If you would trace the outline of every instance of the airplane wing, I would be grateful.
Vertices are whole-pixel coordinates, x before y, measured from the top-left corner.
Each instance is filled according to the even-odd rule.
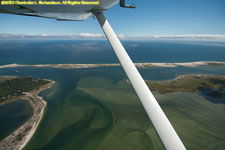
[[[55,4],[47,3],[52,1],[48,0],[50,1],[42,0],[33,0],[31,1],[27,0],[19,1],[16,4],[16,0],[0,0],[0,13],[3,13],[21,15],[39,17],[49,18],[56,19],[60,21],[80,21],[85,20],[91,17],[92,16],[92,12],[97,11],[102,11],[106,10],[110,8],[119,2],[119,0],[88,0],[89,4],[82,4],[87,1],[82,0],[70,0],[72,1],[66,0],[54,0]],[[30,4],[23,4],[24,1],[26,2],[30,2]],[[14,4],[11,3],[14,2]]]

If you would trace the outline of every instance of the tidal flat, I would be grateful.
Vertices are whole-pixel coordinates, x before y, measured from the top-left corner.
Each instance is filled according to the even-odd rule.
[[[162,146],[142,106],[136,96],[124,73],[120,67],[107,67],[93,68],[73,69],[51,68],[42,68],[22,67],[20,68],[5,68],[0,70],[0,74],[7,75],[31,76],[50,79],[56,81],[55,86],[40,93],[44,100],[48,103],[42,120],[31,140],[24,149],[27,150],[41,149],[49,150],[54,149],[59,150],[63,149],[67,150],[74,149],[130,149],[162,149]],[[195,150],[206,149],[223,149],[225,143],[223,139],[225,123],[224,121],[225,115],[225,108],[223,104],[210,102],[207,98],[198,93],[184,91],[162,94],[157,91],[153,93],[160,104],[179,135],[187,148]],[[214,74],[224,76],[224,66],[199,66],[197,67],[190,67],[164,68],[160,67],[148,68],[139,68],[145,80],[151,80],[163,82],[175,79],[178,75],[197,74]]]
[[[66,74],[63,80],[56,83],[55,89],[49,91],[44,94],[49,104],[44,118],[35,135],[25,149],[69,149],[110,149],[136,149],[161,149],[163,148],[142,106],[126,78],[117,68],[106,68],[77,70],[72,74]],[[223,138],[225,131],[225,106],[222,104],[216,104],[211,102],[199,94],[194,92],[177,92],[161,94],[157,91],[153,93],[181,138],[188,149],[198,150],[203,149],[222,149],[225,145]],[[68,77],[73,75],[73,82]]]
[[[112,144],[112,149],[118,148],[121,149],[162,149],[161,145],[152,127],[148,121],[148,119],[143,109],[136,96],[133,92],[128,90],[129,84],[124,80],[114,83],[112,81],[104,79],[103,85],[98,84],[97,88],[85,87],[86,83],[96,85],[100,79],[87,79],[87,78],[80,82],[79,87],[88,94],[96,98],[111,110],[114,120],[113,128],[108,134],[108,138],[101,145],[102,149],[108,148],[107,145],[111,143],[116,143],[116,147]],[[175,92],[171,94],[164,94],[154,93],[154,94],[176,130],[183,141],[187,149],[209,149],[222,149],[225,145],[223,138],[224,133],[225,135],[224,105],[216,105],[206,100],[200,95],[196,93],[184,92]]]

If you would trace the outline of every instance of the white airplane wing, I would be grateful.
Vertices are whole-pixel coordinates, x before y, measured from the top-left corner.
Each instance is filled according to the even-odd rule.
[[[44,2],[52,2],[49,0],[50,1],[44,0],[33,0],[30,2],[36,2],[32,4],[19,4],[21,3],[16,4],[16,0],[10,0],[12,1],[4,0],[0,0],[0,13],[14,14],[19,15],[32,16],[48,18],[56,19],[60,21],[78,21],[85,20],[92,16],[92,12],[95,11],[103,11],[108,9],[115,5],[115,4],[119,2],[119,0],[88,0],[89,4],[82,4],[88,1],[81,0],[70,0],[72,1],[66,0],[54,0],[55,4],[48,3],[48,4]],[[29,0],[21,0],[19,2],[27,1],[26,2],[31,1]],[[15,3],[13,4],[9,4],[13,2]]]

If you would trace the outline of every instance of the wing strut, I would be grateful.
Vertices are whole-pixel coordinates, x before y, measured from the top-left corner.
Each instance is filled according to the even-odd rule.
[[[97,17],[99,23],[107,38],[122,66],[135,91],[137,95],[144,107],[146,112],[152,123],[165,149],[170,150],[184,150],[186,149],[176,132],[169,121],[156,100],[138,71],[130,58],[116,35],[102,12],[95,12],[95,16]]]

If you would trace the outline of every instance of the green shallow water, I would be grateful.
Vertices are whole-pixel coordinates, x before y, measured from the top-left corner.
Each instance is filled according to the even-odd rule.
[[[118,135],[116,132],[110,132],[108,135],[108,142],[104,141],[101,146],[103,150],[107,148],[103,147],[111,144],[109,143],[117,143],[117,141],[122,141],[122,143],[110,148],[111,149],[162,149],[161,145],[144,111],[136,96],[130,88],[131,88],[127,81],[128,80],[122,80],[116,83],[106,79],[101,79],[97,77],[92,77],[90,78],[83,78],[78,85],[84,91],[88,94],[94,96],[111,110],[114,120],[113,130],[117,131]],[[177,93],[163,95],[156,93],[153,93],[160,104],[179,135],[188,149],[193,149],[195,150],[204,148],[205,149],[223,149],[225,145],[224,139],[225,131],[225,106],[221,104],[214,104],[195,93],[177,92]],[[91,86],[87,88],[87,84],[96,85],[95,87]],[[97,83],[103,81],[104,85]]]
[[[47,134],[41,134],[34,136],[33,140],[38,139],[38,144],[32,145],[41,149],[70,149],[77,148],[81,149],[85,148],[95,148],[98,144],[104,137],[107,132],[112,126],[112,117],[110,113],[103,105],[99,103],[93,98],[85,94],[78,90],[71,94],[66,97],[66,101],[63,105],[61,109],[56,111],[52,110],[48,110],[50,115],[50,113],[55,114],[45,118],[43,121],[44,124],[49,124],[49,127],[44,126],[40,126],[41,132]],[[89,141],[87,145],[85,141]],[[39,147],[41,143],[43,146]]]
[[[73,149],[97,149],[101,150],[108,149],[121,149],[125,150],[148,149],[162,149],[160,142],[149,121],[142,106],[134,93],[130,84],[125,80],[117,80],[112,78],[93,76],[87,76],[79,79],[75,88],[65,97],[63,102],[58,109],[48,107],[46,114],[48,114],[43,120],[41,125],[33,138],[26,148],[27,149]],[[217,105],[209,102],[199,95],[192,93],[176,93],[164,95],[154,93],[160,104],[188,149],[215,149],[222,149],[225,145],[223,138],[225,131],[225,109],[224,105]]]
[[[41,68],[18,68],[19,74],[52,79],[56,81],[56,85],[51,89],[44,91],[40,94],[48,103],[44,116],[36,132],[29,143],[25,148],[27,150],[69,150],[73,149],[78,150],[113,150],[117,149],[126,150],[162,149],[160,142],[142,106],[136,96],[131,86],[127,81],[123,71],[118,67],[102,67],[104,68],[82,69],[59,69]],[[176,93],[164,95],[153,93],[156,97],[166,114],[188,149],[198,150],[207,149],[223,149],[225,146],[224,138],[225,132],[225,106],[221,104],[213,104],[198,94],[192,93]],[[140,69],[141,73],[145,79],[164,80],[173,78],[180,74],[205,73],[224,75],[224,67],[199,67],[189,68],[181,67],[179,68],[158,68]],[[0,70],[0,74],[6,74],[11,75],[15,74],[13,67],[12,69],[4,69]]]

